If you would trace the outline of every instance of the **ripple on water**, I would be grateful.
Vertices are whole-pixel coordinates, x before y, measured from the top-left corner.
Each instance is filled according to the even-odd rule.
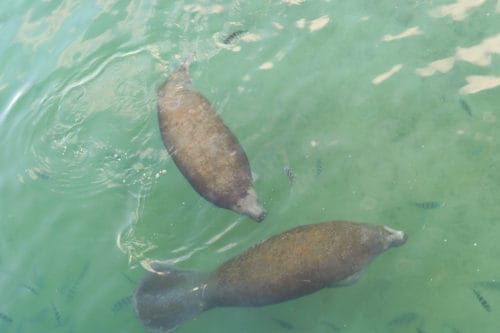
[[[139,70],[131,73],[132,78],[122,77],[120,81],[116,79],[125,67],[130,67],[130,60],[112,56],[116,63],[109,64],[106,72],[100,69],[75,79],[78,84],[67,82],[65,87],[48,98],[43,99],[39,108],[44,115],[38,116],[32,136],[31,152],[33,160],[18,177],[21,182],[45,180],[50,182],[50,189],[56,192],[77,194],[90,197],[111,188],[124,186],[136,193],[142,191],[144,187],[151,187],[159,177],[165,173],[165,165],[168,155],[164,148],[156,143],[156,115],[153,102],[154,90],[153,83],[142,82],[147,78],[134,80],[134,75],[140,76]],[[140,58],[140,53],[131,53],[132,57]],[[142,66],[131,66],[135,68]]]

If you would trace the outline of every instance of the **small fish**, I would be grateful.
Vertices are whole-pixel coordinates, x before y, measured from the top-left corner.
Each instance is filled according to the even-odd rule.
[[[426,333],[426,331],[424,331],[420,326],[416,328],[416,333]]]
[[[41,179],[46,180],[50,179],[50,176],[46,173],[43,172],[36,169],[32,171]]]
[[[461,97],[459,99],[459,103],[463,110],[471,117],[472,117],[472,113],[470,108],[467,102]]]
[[[406,326],[410,324],[415,321],[418,317],[419,316],[415,313],[411,312],[407,312],[395,317],[388,322],[389,327],[390,326]]]
[[[481,281],[476,283],[476,285],[492,290],[500,290],[500,281],[492,280],[490,281]]]
[[[224,45],[225,44],[229,44],[235,39],[247,31],[241,30],[237,30],[232,33],[227,37],[223,40]]]
[[[81,271],[80,272],[80,273],[71,286],[68,291],[68,296],[70,299],[74,298],[74,297],[79,286],[81,282],[84,278],[87,273],[89,265],[89,262],[86,262]]]
[[[321,321],[318,323],[329,328],[334,332],[340,332],[341,330],[341,328],[335,324],[329,321]]]
[[[425,202],[415,202],[414,205],[419,208],[426,209],[432,209],[441,208],[445,206],[445,202],[437,201],[429,201]]]
[[[317,158],[315,164],[315,168],[316,172],[315,174],[317,178],[320,174],[321,175],[323,169],[322,160],[319,158]]]
[[[445,327],[449,328],[450,332],[455,333],[460,333],[460,330],[453,326],[449,324],[445,324]]]
[[[62,326],[62,317],[60,312],[56,306],[53,302],[51,302],[51,306],[55,321],[56,321],[56,326],[58,327]]]
[[[295,326],[289,322],[287,321],[282,320],[277,318],[272,318],[272,319],[276,324],[285,329],[290,330],[294,330],[295,328]]]
[[[131,305],[132,299],[132,295],[129,295],[129,296],[122,298],[115,302],[112,307],[112,312],[118,312],[122,310]]]
[[[484,309],[488,312],[492,312],[490,304],[486,301],[486,300],[476,289],[472,289],[473,292],[476,298],[480,303]]]
[[[10,323],[14,322],[13,321],[13,319],[9,316],[3,313],[0,313],[0,320]]]
[[[289,167],[285,167],[283,170],[285,175],[287,176],[290,184],[292,187],[295,183],[295,175],[294,171],[290,168]]]
[[[33,285],[25,283],[22,283],[19,285],[36,295],[39,295],[39,292],[38,291]]]
[[[135,286],[138,283],[135,281],[126,274],[123,271],[122,274],[126,280],[130,282],[131,284]]]

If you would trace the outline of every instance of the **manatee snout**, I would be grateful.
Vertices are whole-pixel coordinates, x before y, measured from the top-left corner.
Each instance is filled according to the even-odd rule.
[[[254,189],[249,189],[246,193],[242,198],[238,200],[236,204],[230,208],[235,211],[248,216],[254,219],[255,221],[260,222],[264,220],[267,214],[262,207],[258,201],[257,196]]]
[[[397,247],[403,245],[406,241],[408,237],[407,236],[403,231],[396,230],[386,226],[383,226],[384,230],[386,234],[386,236],[387,248],[392,247]]]

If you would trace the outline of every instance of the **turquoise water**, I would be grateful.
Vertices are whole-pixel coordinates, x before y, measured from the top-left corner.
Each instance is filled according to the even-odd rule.
[[[382,223],[409,233],[406,245],[383,254],[363,274],[360,280],[350,287],[326,289],[304,298],[263,308],[212,309],[179,328],[175,332],[497,332],[500,328],[500,284],[480,284],[499,280],[500,186],[500,0],[422,1],[287,1],[218,2],[64,1],[1,3],[0,8],[0,141],[0,315],[0,332],[145,332],[134,315],[129,298],[150,260],[165,260],[175,267],[208,271],[265,238],[298,225],[336,219]],[[269,215],[262,225],[207,203],[194,192],[170,159],[160,138],[156,115],[156,89],[175,65],[185,58],[195,59],[190,69],[194,86],[209,98],[248,153],[255,179],[255,188]],[[238,29],[247,31],[227,45],[222,40]],[[473,289],[492,307],[486,312]]]

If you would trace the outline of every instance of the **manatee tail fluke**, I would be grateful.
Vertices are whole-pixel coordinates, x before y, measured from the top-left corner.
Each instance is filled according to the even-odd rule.
[[[156,332],[170,332],[183,322],[188,320],[209,308],[205,301],[206,274],[192,271],[164,270],[165,271],[148,274],[141,282],[134,294],[133,300],[135,312],[146,327]]]

